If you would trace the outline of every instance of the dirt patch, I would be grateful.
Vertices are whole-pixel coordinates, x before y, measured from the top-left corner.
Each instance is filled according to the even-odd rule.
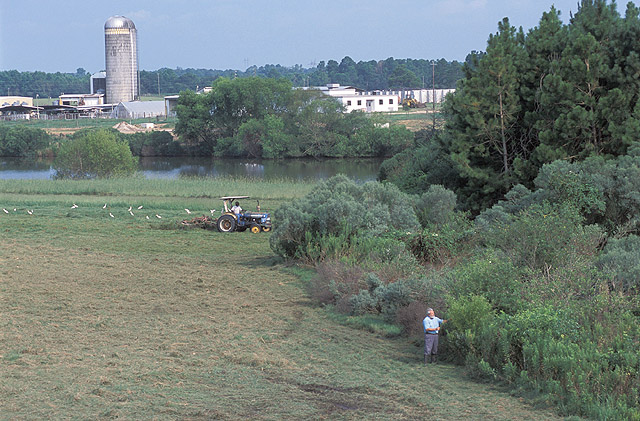
[[[67,136],[72,135],[79,130],[81,130],[81,128],[46,128],[44,129],[48,134],[52,135],[61,136]]]
[[[117,130],[121,133],[129,134],[133,133],[144,132],[150,131],[152,129],[143,128],[137,125],[130,124],[124,121],[122,121],[113,126],[113,128]]]

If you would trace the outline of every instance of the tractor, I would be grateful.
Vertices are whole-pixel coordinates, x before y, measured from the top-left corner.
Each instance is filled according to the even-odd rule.
[[[235,214],[231,207],[234,201],[242,199],[248,199],[250,196],[225,196],[220,198],[223,200],[223,214],[217,220],[217,228],[219,232],[232,232],[236,231],[241,232],[249,229],[252,233],[269,232],[271,229],[271,219],[269,213],[260,212],[260,205],[258,200],[256,212],[241,210]]]

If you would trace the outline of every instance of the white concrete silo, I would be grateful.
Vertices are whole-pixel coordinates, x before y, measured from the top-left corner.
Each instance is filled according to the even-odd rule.
[[[123,16],[112,16],[104,24],[105,36],[106,78],[106,103],[115,104],[139,99],[138,67],[137,32],[133,21]]]

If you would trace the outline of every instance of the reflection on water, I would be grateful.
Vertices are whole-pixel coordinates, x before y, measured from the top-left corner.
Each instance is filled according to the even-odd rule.
[[[0,157],[0,179],[48,179],[56,173],[51,167],[51,160],[38,160],[15,158]]]
[[[328,178],[337,174],[344,174],[358,181],[364,181],[375,180],[382,160],[378,159],[340,159],[318,160],[309,159],[265,160],[218,159],[191,157],[146,157],[140,159],[139,168],[146,178],[157,178],[174,179],[180,177],[206,177],[237,176],[252,177],[260,179],[279,179],[283,178],[316,180]],[[17,158],[0,158],[0,179],[44,179],[51,178],[55,173],[51,167],[51,161],[43,160],[29,160]]]

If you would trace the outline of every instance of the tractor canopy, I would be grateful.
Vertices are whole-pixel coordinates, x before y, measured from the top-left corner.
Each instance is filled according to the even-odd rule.
[[[230,209],[229,203],[233,203],[233,201],[242,199],[246,199],[250,198],[250,196],[240,195],[235,195],[231,196],[224,196],[219,199],[223,200],[224,206],[224,212],[231,212]]]

